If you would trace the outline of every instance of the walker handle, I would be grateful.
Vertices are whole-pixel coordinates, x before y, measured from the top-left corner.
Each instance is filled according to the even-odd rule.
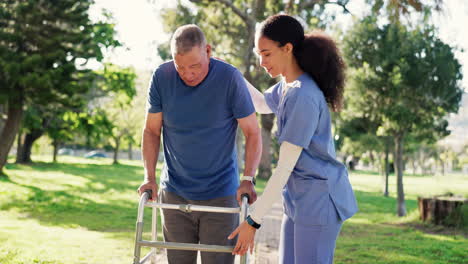
[[[152,199],[152,190],[151,189],[147,189],[142,193],[148,193],[148,197],[149,195],[148,200]]]
[[[249,194],[245,193],[241,194],[241,203],[244,197],[248,198],[247,199],[247,202],[250,203],[250,198]]]

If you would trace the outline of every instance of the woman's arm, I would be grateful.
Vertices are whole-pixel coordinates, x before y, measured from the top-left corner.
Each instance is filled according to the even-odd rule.
[[[263,217],[270,209],[275,202],[281,197],[281,192],[296,164],[302,151],[303,148],[285,141],[280,145],[280,151],[278,165],[275,171],[269,180],[262,196],[253,204],[250,217],[255,223],[260,224]],[[228,237],[229,240],[239,236],[235,247],[232,252],[233,254],[244,255],[249,249],[252,254],[254,246],[254,239],[256,231],[258,227],[251,226],[247,221],[243,221]]]
[[[262,218],[266,215],[276,201],[280,199],[283,187],[284,187],[288,180],[290,175],[294,168],[298,160],[303,148],[285,141],[281,144],[280,148],[278,165],[270,179],[269,179],[262,195],[254,204],[250,216],[255,222],[260,224],[262,222]]]
[[[264,95],[251,84],[245,79],[245,80],[255,108],[257,113],[264,114],[268,114],[273,113],[272,111],[267,104]]]

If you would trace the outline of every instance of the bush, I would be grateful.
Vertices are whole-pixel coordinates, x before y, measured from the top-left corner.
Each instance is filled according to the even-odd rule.
[[[444,225],[468,230],[468,204],[464,203],[463,205],[457,207],[444,219],[443,224]]]

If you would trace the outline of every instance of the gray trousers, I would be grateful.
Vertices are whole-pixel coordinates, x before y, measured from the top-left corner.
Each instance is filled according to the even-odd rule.
[[[163,230],[165,242],[196,243],[212,245],[234,246],[237,239],[227,240],[228,235],[239,225],[239,215],[237,214],[202,212],[195,212],[187,213],[177,210],[167,209],[163,209]],[[166,190],[161,190],[160,199],[161,203],[200,205],[222,207],[239,207],[235,196],[231,196],[199,201],[200,200],[187,200],[177,195]],[[168,264],[196,264],[197,260],[197,251],[171,250],[167,250]],[[229,264],[234,263],[234,256],[230,253],[201,252],[201,259],[203,264]]]

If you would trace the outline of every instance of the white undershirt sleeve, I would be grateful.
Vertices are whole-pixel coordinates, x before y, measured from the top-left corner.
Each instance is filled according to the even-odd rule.
[[[264,95],[251,84],[245,79],[245,80],[255,108],[257,113],[264,114],[268,114],[273,113],[269,106],[267,104]]]
[[[263,193],[252,206],[250,212],[251,219],[260,224],[265,216],[271,208],[275,202],[281,198],[282,190],[289,178],[298,160],[303,148],[285,141],[281,144],[280,148],[278,165],[268,181]]]

